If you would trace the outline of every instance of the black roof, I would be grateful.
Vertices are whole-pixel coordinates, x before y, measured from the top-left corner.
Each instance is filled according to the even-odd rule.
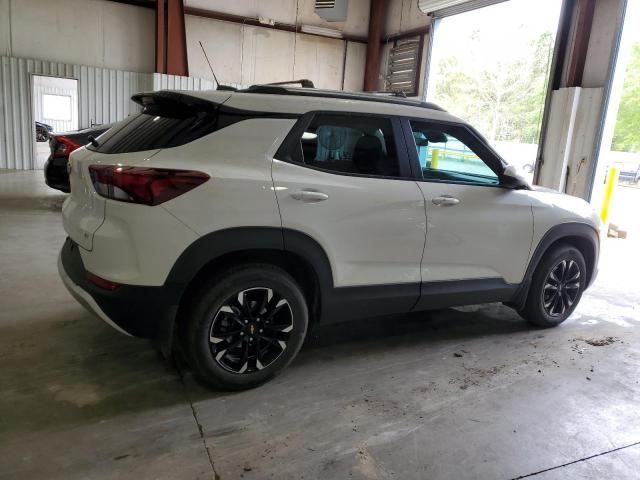
[[[397,96],[392,92],[366,93],[350,92],[334,90],[326,90],[311,88],[294,88],[275,85],[253,85],[245,89],[236,92],[245,93],[273,94],[280,95],[303,96],[342,99],[384,103],[426,108],[441,111],[445,111],[442,107],[430,102],[422,102]]]

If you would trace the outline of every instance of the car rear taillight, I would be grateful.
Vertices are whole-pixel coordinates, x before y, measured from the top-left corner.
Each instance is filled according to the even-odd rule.
[[[63,135],[57,135],[51,138],[53,143],[52,153],[54,157],[65,157],[69,155],[75,150],[83,146]]]
[[[206,173],[195,171],[140,167],[109,165],[90,165],[89,170],[94,187],[99,195],[113,200],[150,205],[157,205],[177,197],[189,191],[207,181],[210,177]]]

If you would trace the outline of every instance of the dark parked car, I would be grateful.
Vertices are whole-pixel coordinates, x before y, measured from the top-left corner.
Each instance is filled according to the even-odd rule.
[[[36,133],[36,142],[45,142],[49,140],[50,135],[53,131],[53,127],[50,125],[41,122],[35,121]]]
[[[69,178],[67,167],[68,158],[71,153],[78,148],[90,143],[89,137],[96,138],[110,128],[112,124],[105,124],[77,131],[52,134],[49,135],[49,143],[51,154],[44,166],[45,182],[49,187],[60,190],[66,193],[70,192]]]
[[[631,166],[627,166],[619,169],[619,173],[618,180],[620,182],[627,183],[636,184],[640,183],[640,165]]]

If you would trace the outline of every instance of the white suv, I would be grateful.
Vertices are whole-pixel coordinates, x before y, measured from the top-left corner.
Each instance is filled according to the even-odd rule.
[[[474,128],[434,105],[395,97],[262,85],[240,91],[162,92],[134,95],[133,100],[144,107],[141,114],[126,119],[70,156],[71,194],[63,206],[64,227],[69,236],[60,254],[59,270],[64,283],[77,300],[115,328],[130,335],[156,339],[165,353],[179,345],[195,373],[207,384],[234,390],[264,383],[293,360],[313,324],[477,303],[504,302],[531,322],[542,327],[556,326],[568,317],[595,276],[599,251],[600,223],[589,204],[578,198],[533,188],[515,174]]]

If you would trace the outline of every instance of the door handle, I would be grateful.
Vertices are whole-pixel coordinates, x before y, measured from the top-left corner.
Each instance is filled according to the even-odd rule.
[[[306,203],[315,203],[326,200],[330,197],[325,193],[313,190],[302,190],[295,192],[291,193],[291,197],[296,200],[300,200]]]
[[[432,199],[432,203],[435,205],[440,206],[452,206],[456,205],[460,203],[459,199],[451,196],[445,195],[441,195],[443,196],[439,196]]]

